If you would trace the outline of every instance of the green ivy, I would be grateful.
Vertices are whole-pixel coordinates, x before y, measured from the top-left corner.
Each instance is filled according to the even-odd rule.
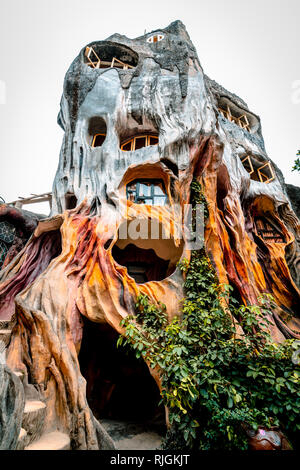
[[[300,171],[300,150],[298,150],[297,154],[298,158],[295,160],[294,165],[292,169],[292,171]]]
[[[164,448],[171,450],[188,449],[214,450],[223,449],[247,449],[245,426],[252,428],[278,426],[283,430],[296,449],[300,438],[300,366],[292,363],[292,356],[298,344],[293,340],[287,340],[280,344],[274,343],[267,332],[268,320],[272,315],[272,299],[269,295],[262,296],[258,306],[240,306],[234,298],[231,286],[220,286],[210,261],[203,249],[193,252],[190,261],[185,260],[179,265],[185,276],[185,298],[182,304],[182,314],[169,322],[167,318],[166,306],[162,304],[152,305],[147,296],[141,295],[137,298],[135,315],[126,317],[121,323],[125,330],[125,336],[119,336],[118,345],[127,345],[134,349],[137,357],[143,357],[152,368],[158,367],[163,385],[162,403],[168,407],[171,427],[164,441]],[[237,319],[243,330],[243,335],[237,336],[230,314]],[[203,198],[198,186],[194,184],[194,193],[196,197]]]

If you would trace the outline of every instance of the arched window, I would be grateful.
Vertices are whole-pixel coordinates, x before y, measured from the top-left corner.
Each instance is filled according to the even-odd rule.
[[[161,180],[154,180],[150,179],[148,180],[144,179],[140,179],[132,182],[127,185],[126,190],[127,199],[133,202],[138,204],[157,205],[165,205],[168,199],[166,193],[163,181]]]
[[[155,43],[160,41],[164,39],[164,36],[161,34],[154,34],[156,35],[151,35],[151,36],[147,38],[147,42],[151,43]]]
[[[224,118],[240,127],[241,128],[249,132],[253,133],[257,131],[259,127],[259,120],[254,114],[249,111],[242,108],[228,98],[228,97],[223,96],[218,99],[218,108],[219,112]]]
[[[159,140],[158,136],[152,135],[138,135],[127,140],[123,143],[121,145],[121,150],[126,151],[134,151],[140,149],[140,148],[145,147],[152,145],[157,145]]]

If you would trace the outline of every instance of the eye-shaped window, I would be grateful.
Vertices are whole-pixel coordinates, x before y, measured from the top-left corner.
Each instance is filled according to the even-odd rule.
[[[126,188],[127,199],[133,202],[138,204],[157,205],[165,205],[168,200],[165,189],[164,184],[162,180],[150,180],[143,179],[139,180],[136,180],[128,184]]]
[[[147,38],[147,42],[151,43],[155,43],[160,41],[164,39],[164,36],[161,34],[155,34],[157,35],[153,35]]]
[[[102,146],[106,137],[106,134],[95,134],[92,139],[92,143],[91,146],[94,147],[98,147]]]
[[[139,149],[143,147],[146,147],[152,145],[157,145],[159,140],[158,136],[152,135],[139,135],[127,140],[122,144],[121,145],[121,150],[126,151],[134,151]]]

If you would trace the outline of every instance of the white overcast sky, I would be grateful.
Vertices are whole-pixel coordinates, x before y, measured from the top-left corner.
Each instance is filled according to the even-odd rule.
[[[261,117],[263,133],[268,154],[282,170],[287,183],[299,185],[300,173],[291,172],[296,153],[300,146],[300,72],[299,54],[300,32],[300,0],[143,0],[0,0],[0,195],[8,202],[23,196],[51,191],[58,160],[63,133],[56,123],[64,76],[70,64],[83,46],[94,40],[101,40],[116,32],[134,38],[152,30],[165,27],[178,18],[183,21],[198,52],[198,56],[206,74],[245,100],[251,110]],[[41,212],[42,205],[37,204],[29,209]],[[3,82],[6,87],[6,99],[3,98]]]

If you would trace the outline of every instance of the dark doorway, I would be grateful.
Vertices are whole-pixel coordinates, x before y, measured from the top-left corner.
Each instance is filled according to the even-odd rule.
[[[134,353],[123,347],[117,348],[116,345],[119,334],[108,324],[97,324],[84,319],[84,334],[79,359],[81,371],[87,382],[87,399],[95,417],[99,419],[106,419],[141,422],[147,422],[164,416],[164,408],[158,405],[160,398],[159,390],[146,365],[142,359],[137,359]]]

